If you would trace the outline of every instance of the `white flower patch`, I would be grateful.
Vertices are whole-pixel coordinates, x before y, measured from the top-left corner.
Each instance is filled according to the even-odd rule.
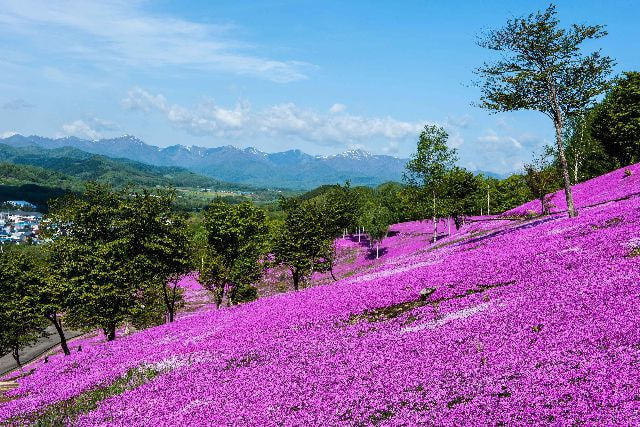
[[[485,310],[491,305],[488,303],[483,303],[478,305],[460,310],[455,312],[446,314],[443,318],[432,320],[424,324],[408,327],[401,329],[401,333],[416,332],[425,329],[434,329],[447,323],[454,320],[463,319],[467,318],[475,314]]]

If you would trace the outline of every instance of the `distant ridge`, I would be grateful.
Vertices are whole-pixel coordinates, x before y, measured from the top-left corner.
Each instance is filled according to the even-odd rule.
[[[263,187],[301,189],[310,189],[325,184],[341,183],[349,179],[353,185],[369,185],[373,186],[389,181],[400,181],[407,160],[385,155],[374,155],[362,150],[352,150],[339,154],[327,156],[313,156],[296,149],[274,153],[266,153],[252,147],[241,149],[230,145],[212,148],[194,146],[174,145],[164,148],[148,144],[133,136],[129,135],[108,139],[90,140],[73,137],[57,138],[49,138],[38,136],[25,136],[17,134],[0,140],[0,143],[16,147],[36,146],[51,149],[70,147],[91,153],[116,158],[124,158],[157,166],[178,166],[219,180]]]

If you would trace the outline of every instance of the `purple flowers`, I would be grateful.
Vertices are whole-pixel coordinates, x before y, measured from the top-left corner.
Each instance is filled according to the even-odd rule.
[[[83,351],[67,357],[53,357],[19,382],[19,388],[9,393],[19,398],[0,405],[0,421],[35,411],[101,384],[108,384],[135,367],[151,367],[164,372],[149,382],[103,402],[76,422],[80,425],[345,425],[382,423],[389,425],[439,424],[640,424],[640,257],[632,254],[640,238],[640,196],[587,208],[586,206],[640,192],[640,168],[636,164],[630,177],[620,170],[575,187],[574,194],[581,214],[572,220],[562,214],[521,222],[495,220],[468,224],[455,235],[441,239],[435,248],[429,243],[431,223],[408,223],[391,226],[395,233],[384,241],[387,252],[380,260],[368,260],[362,252],[342,258],[338,268],[341,280],[301,291],[264,298],[252,303],[218,311],[208,309],[182,315],[175,322],[117,339],[113,342],[83,346]],[[386,315],[370,320],[364,313],[387,306]],[[421,289],[436,288],[423,303],[420,299]],[[533,202],[513,211],[522,212],[536,207]],[[190,282],[184,287],[197,294],[197,286]],[[562,197],[553,197],[558,210]]]

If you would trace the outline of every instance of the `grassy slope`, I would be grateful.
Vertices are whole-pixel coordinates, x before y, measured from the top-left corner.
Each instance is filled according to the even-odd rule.
[[[582,209],[576,220],[560,215],[523,221],[487,221],[467,224],[461,231],[433,246],[428,243],[429,224],[419,222],[394,225],[395,235],[387,239],[381,260],[369,260],[365,249],[344,258],[341,282],[277,296],[219,312],[207,310],[184,316],[176,322],[122,338],[113,343],[92,345],[68,358],[55,357],[22,380],[13,394],[20,397],[0,407],[0,419],[37,410],[47,403],[67,399],[127,374],[134,367],[151,367],[163,373],[151,381],[103,403],[79,421],[89,424],[118,422],[124,424],[324,424],[451,424],[465,421],[477,424],[589,424],[640,423],[640,340],[637,284],[640,274],[640,197]],[[640,167],[634,166],[630,177],[620,170],[575,188],[579,207],[640,192]],[[420,289],[429,289],[428,301],[419,301]]]

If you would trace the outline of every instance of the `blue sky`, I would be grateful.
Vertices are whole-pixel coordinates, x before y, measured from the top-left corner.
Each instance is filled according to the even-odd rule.
[[[69,2],[0,0],[0,136],[15,133],[60,136],[73,135],[92,139],[132,134],[153,145],[254,146],[268,153],[297,147],[312,154],[331,154],[354,148],[406,157],[414,150],[419,131],[425,123],[439,123],[450,132],[450,144],[459,149],[461,166],[503,173],[516,170],[552,138],[552,124],[540,113],[526,112],[492,115],[471,105],[478,97],[477,89],[470,86],[475,68],[492,55],[475,44],[476,36],[484,29],[502,26],[508,18],[546,8],[547,1],[351,1],[347,2],[301,1],[240,2],[236,1],[163,1]],[[616,72],[640,69],[637,43],[640,39],[640,1],[558,1],[559,17],[563,23],[606,24],[610,35],[588,47],[600,48],[617,61]]]

